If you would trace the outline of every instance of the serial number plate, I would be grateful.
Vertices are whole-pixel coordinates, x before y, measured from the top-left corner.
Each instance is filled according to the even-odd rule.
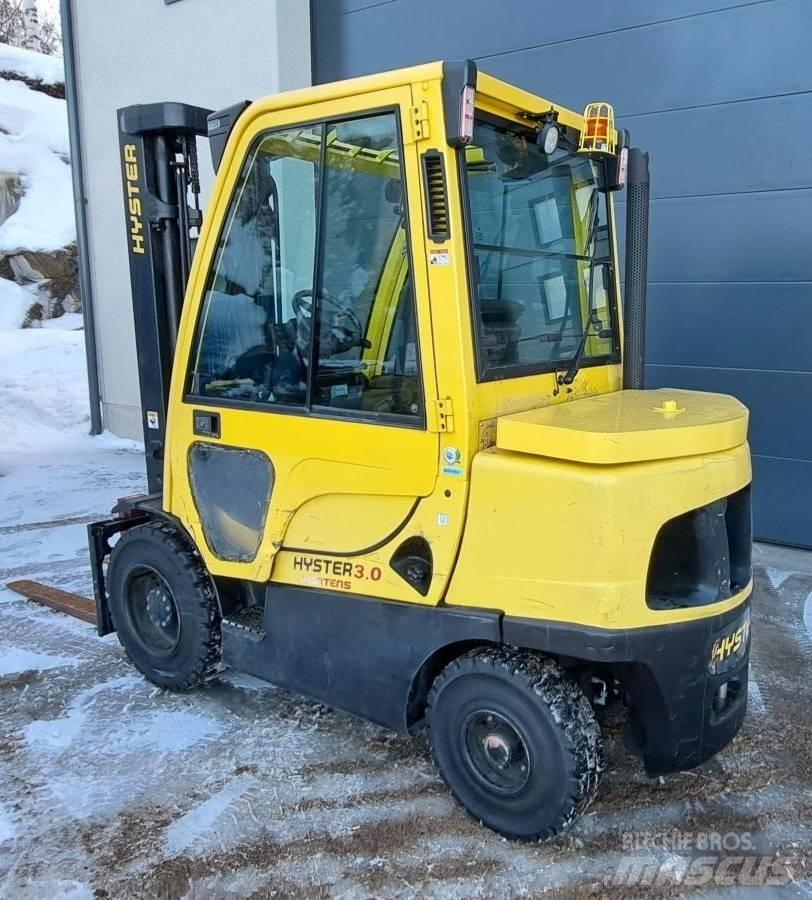
[[[715,639],[711,651],[708,669],[709,673],[713,675],[720,674],[732,668],[743,658],[749,646],[750,632],[750,613],[749,608],[744,616],[726,632],[722,635]]]

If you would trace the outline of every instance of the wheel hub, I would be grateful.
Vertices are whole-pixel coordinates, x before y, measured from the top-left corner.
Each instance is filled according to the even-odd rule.
[[[516,794],[527,784],[530,773],[530,759],[527,746],[520,732],[506,717],[488,710],[480,710],[469,715],[463,725],[463,742],[469,767],[480,781],[485,782],[489,788],[503,794]]]
[[[488,734],[483,740],[483,745],[486,756],[491,763],[501,769],[505,769],[509,765],[511,758],[511,749],[507,741],[500,734]]]
[[[161,586],[156,586],[147,592],[146,600],[147,614],[151,622],[159,628],[165,628],[171,623],[173,616],[173,608],[171,599],[165,590]]]
[[[131,576],[126,586],[126,608],[134,634],[146,652],[155,655],[169,656],[175,651],[180,637],[180,614],[172,592],[166,580],[156,571],[145,566]]]

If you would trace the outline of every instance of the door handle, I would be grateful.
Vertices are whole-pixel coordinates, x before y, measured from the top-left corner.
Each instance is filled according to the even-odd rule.
[[[193,415],[193,431],[195,435],[218,438],[221,438],[221,429],[220,414],[216,412],[211,412],[199,410],[194,410]]]

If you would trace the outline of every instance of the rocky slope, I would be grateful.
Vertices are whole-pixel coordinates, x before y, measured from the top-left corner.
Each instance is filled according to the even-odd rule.
[[[62,60],[0,43],[0,327],[22,327],[40,324],[81,310],[77,282],[77,264],[63,64]]]

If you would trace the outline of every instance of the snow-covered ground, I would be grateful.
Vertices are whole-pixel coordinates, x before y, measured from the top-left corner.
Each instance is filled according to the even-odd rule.
[[[129,666],[114,636],[99,640],[92,627],[0,590],[0,898],[186,897],[510,897],[552,892],[558,895],[730,894],[743,876],[762,885],[766,874],[791,872],[784,894],[809,894],[812,865],[812,784],[810,780],[812,641],[804,626],[812,594],[812,565],[771,564],[769,550],[761,550],[754,607],[753,685],[748,721],[734,744],[698,771],[650,780],[623,747],[618,722],[607,722],[608,767],[597,801],[570,833],[545,846],[508,844],[470,820],[448,796],[420,739],[408,739],[243,676],[228,673],[200,692],[178,696],[156,691]],[[143,489],[143,462],[136,446],[110,437],[88,438],[81,332],[40,329],[0,333],[0,581],[29,578],[89,594],[85,523],[108,510],[117,497]],[[689,861],[710,857],[712,863],[685,876]],[[748,868],[719,861],[742,853]]]
[[[53,327],[0,331],[0,432],[5,437],[0,445],[0,581],[5,582],[24,572],[36,573],[33,577],[69,590],[90,590],[85,547],[85,525],[96,516],[108,513],[118,496],[144,490],[143,460],[138,444],[108,435],[92,438],[88,435],[89,419],[83,331],[67,328],[78,324],[79,316],[66,316],[45,324]],[[54,527],[54,521],[71,523]]]

